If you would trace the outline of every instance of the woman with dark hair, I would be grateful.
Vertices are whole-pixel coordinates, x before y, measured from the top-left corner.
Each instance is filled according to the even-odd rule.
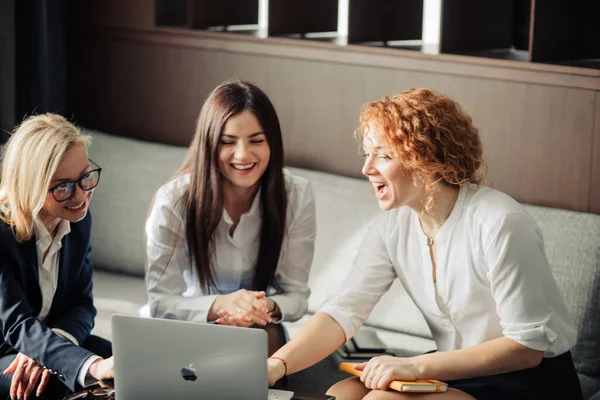
[[[255,325],[269,328],[272,321],[297,320],[305,314],[309,292],[307,282],[313,255],[316,228],[314,195],[307,181],[283,169],[284,157],[281,129],[274,107],[263,91],[251,84],[239,81],[228,81],[214,89],[201,109],[194,138],[184,162],[173,178],[158,190],[146,225],[148,269],[147,274],[147,289],[151,316],[249,327]]]
[[[362,172],[371,182],[382,213],[369,230],[356,256],[353,267],[339,294],[324,305],[291,340],[268,360],[269,380],[271,384],[285,375],[306,368],[324,358],[356,333],[381,297],[397,277],[426,320],[438,348],[438,352],[412,357],[379,356],[357,366],[362,372],[360,379],[350,378],[336,384],[328,391],[338,399],[390,399],[581,399],[581,389],[569,350],[575,344],[576,332],[554,280],[545,254],[540,230],[521,205],[507,195],[482,184],[482,146],[478,131],[459,105],[446,96],[424,89],[414,89],[368,104],[361,114],[359,136],[362,141],[365,159]],[[448,382],[448,392],[431,394],[403,393],[383,390],[393,380],[437,379]],[[398,318],[402,320],[402,310],[398,310]]]

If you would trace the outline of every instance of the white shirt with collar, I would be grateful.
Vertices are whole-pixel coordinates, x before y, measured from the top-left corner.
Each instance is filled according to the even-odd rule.
[[[527,347],[544,352],[544,357],[554,357],[566,352],[575,344],[577,332],[570,318],[550,269],[543,245],[543,238],[537,225],[518,203],[507,195],[485,186],[462,185],[454,208],[447,220],[440,228],[435,239],[436,249],[436,284],[432,278],[432,264],[426,237],[420,227],[417,214],[407,206],[383,213],[370,228],[360,248],[351,271],[340,294],[325,304],[320,310],[329,314],[343,327],[347,338],[351,338],[367,318],[379,299],[390,287],[394,279],[398,278],[412,299],[423,314],[440,351],[468,348],[499,337],[505,336]],[[397,312],[399,322],[402,322],[402,309]]]
[[[56,235],[52,237],[45,226],[38,218],[34,218],[33,225],[36,243],[40,289],[42,297],[42,306],[37,318],[42,321],[45,321],[51,309],[53,300],[58,284],[59,271],[60,251],[62,247],[62,240],[71,230],[69,221],[61,219],[56,229]],[[92,363],[100,357],[96,355],[92,355],[85,361],[80,370],[77,381],[83,387],[88,386],[95,382],[93,378],[87,374]],[[61,329],[53,328],[53,332],[65,338],[76,346],[80,345],[76,339],[70,333]]]
[[[183,197],[189,187],[190,175],[184,174],[162,186],[157,192],[152,210],[146,224],[147,246],[147,288],[151,315],[158,317],[200,322],[206,322],[210,307],[219,293],[230,293],[250,286],[259,249],[261,221],[260,191],[256,194],[250,210],[242,215],[233,235],[228,234],[233,223],[225,209],[214,236],[214,267],[217,289],[207,293],[202,292],[195,266],[190,263],[185,235],[185,209]],[[302,317],[307,311],[310,291],[307,284],[314,251],[314,243],[316,232],[316,223],[314,195],[308,181],[284,170],[288,199],[285,231],[280,256],[275,275],[275,287],[267,291],[268,296],[278,305],[282,315],[280,321],[294,321]]]

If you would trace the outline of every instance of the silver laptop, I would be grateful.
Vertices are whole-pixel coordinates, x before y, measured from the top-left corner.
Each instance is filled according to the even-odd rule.
[[[113,315],[112,320],[113,347],[115,366],[114,392],[119,400],[161,400],[168,399],[187,400],[208,399],[237,400],[241,399],[258,400],[287,400],[292,398],[293,392],[268,389],[266,361],[267,355],[267,334],[263,330],[169,320]]]

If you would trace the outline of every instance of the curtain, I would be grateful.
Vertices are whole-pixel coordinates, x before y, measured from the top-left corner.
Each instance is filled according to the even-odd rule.
[[[5,131],[10,131],[27,115],[49,112],[54,112],[68,116],[69,110],[67,95],[67,46],[68,14],[67,0],[0,0],[0,126],[5,140]]]

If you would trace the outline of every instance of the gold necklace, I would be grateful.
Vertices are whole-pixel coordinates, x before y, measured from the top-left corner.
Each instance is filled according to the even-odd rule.
[[[449,216],[452,208],[455,203],[457,200],[460,188],[456,191],[456,195],[453,198],[453,199],[449,204],[448,208],[444,217],[436,229],[436,234],[440,227],[444,224],[446,220]],[[434,245],[434,241],[433,236],[428,235],[423,229],[423,232],[427,238],[427,244],[430,248]]]

